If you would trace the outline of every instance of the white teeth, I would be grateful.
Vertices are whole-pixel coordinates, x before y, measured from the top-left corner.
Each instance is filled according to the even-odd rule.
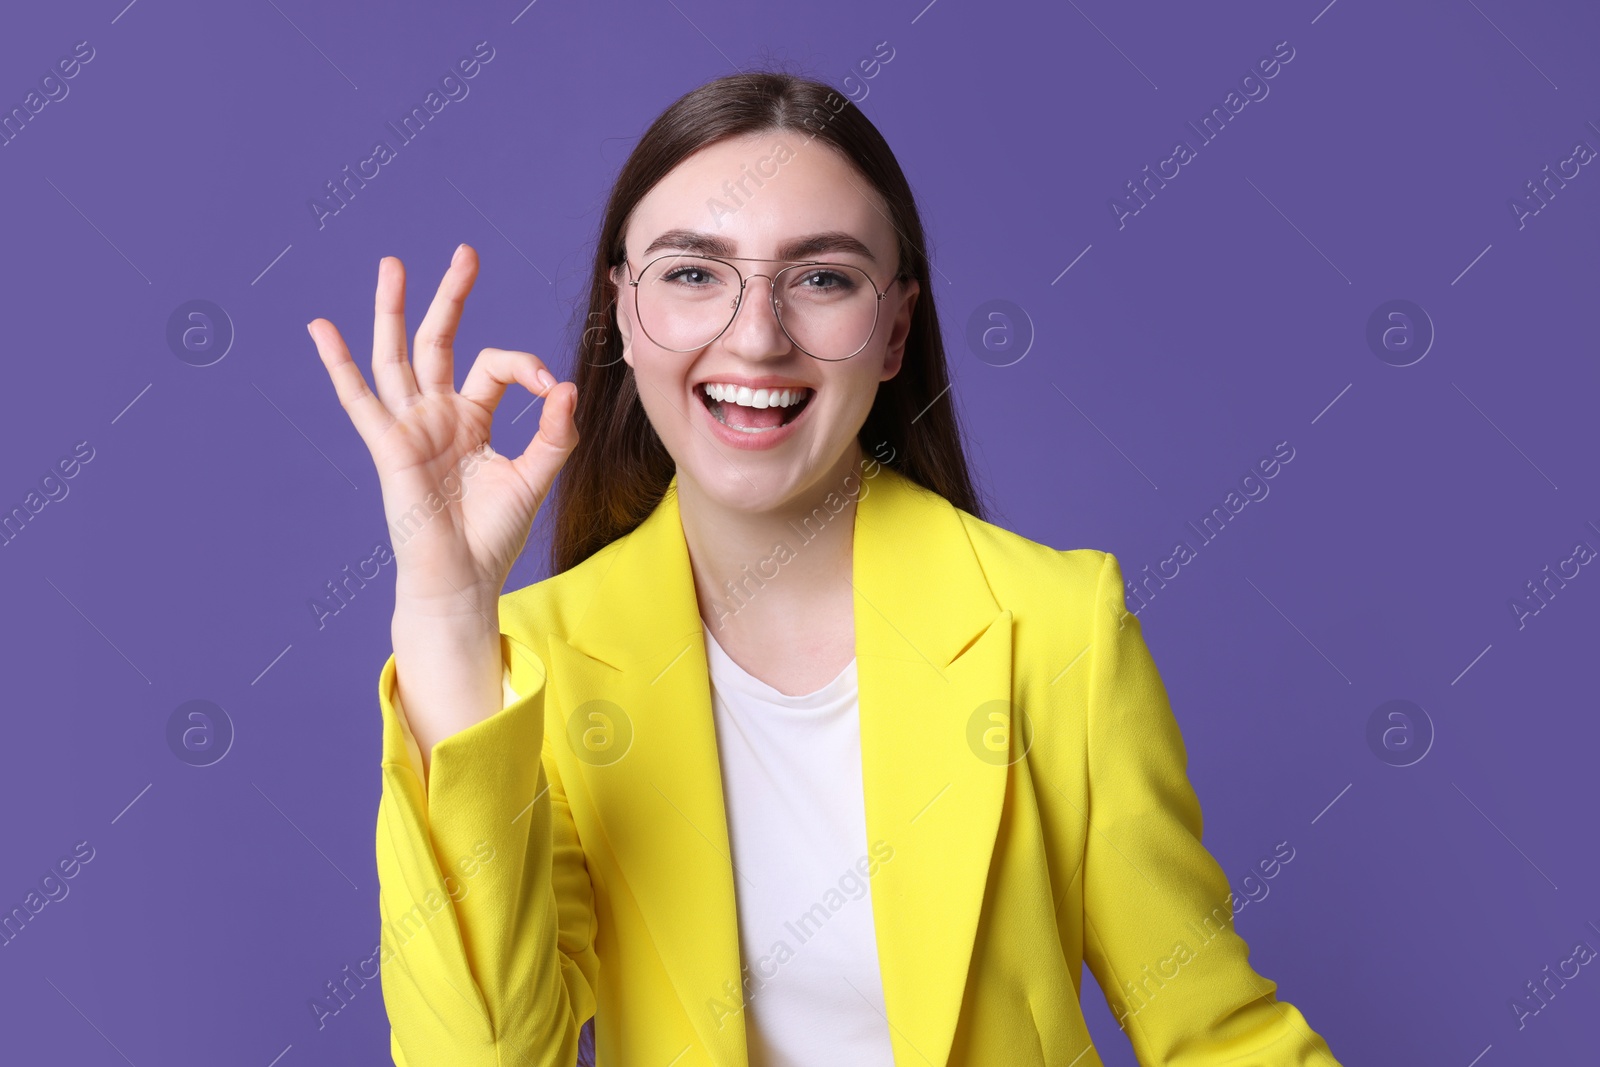
[[[798,403],[805,395],[805,389],[760,389],[752,390],[747,387],[737,387],[730,384],[707,382],[703,387],[705,394],[714,400],[757,409],[772,407],[788,407]]]

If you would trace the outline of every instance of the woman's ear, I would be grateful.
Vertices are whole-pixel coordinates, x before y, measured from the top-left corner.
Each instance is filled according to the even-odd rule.
[[[903,280],[903,291],[896,303],[896,310],[891,322],[891,329],[885,354],[883,370],[880,380],[887,381],[898,373],[903,363],[905,347],[909,337],[913,311],[920,292],[920,284],[914,277]]]
[[[616,332],[622,340],[622,362],[634,367],[634,324],[630,319],[626,309],[632,309],[633,303],[621,297],[627,290],[621,290],[611,303],[611,317],[616,318]]]
[[[622,277],[623,267],[619,266],[611,268],[610,275],[614,288],[614,296],[611,303],[611,312],[615,318],[617,330],[622,343],[624,361],[632,368],[633,364],[631,345],[631,336],[632,324],[624,308],[633,306],[631,301],[625,299],[623,294],[628,291],[624,288]]]

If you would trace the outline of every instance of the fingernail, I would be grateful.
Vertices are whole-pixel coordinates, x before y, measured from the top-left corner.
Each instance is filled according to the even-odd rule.
[[[544,369],[540,369],[536,374],[537,379],[547,392],[554,387],[555,382],[551,375]]]
[[[461,258],[466,247],[465,243],[461,243],[455,250],[452,257],[452,265],[458,262]]]

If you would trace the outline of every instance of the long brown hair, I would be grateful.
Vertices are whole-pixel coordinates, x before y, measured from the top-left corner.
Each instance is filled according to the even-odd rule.
[[[885,200],[898,239],[901,273],[920,282],[901,371],[879,385],[874,403],[858,435],[864,451],[881,459],[892,451],[888,466],[975,516],[984,517],[963,449],[936,310],[922,224],[908,182],[882,135],[856,106],[825,83],[770,69],[730,75],[706,83],[679,98],[652,123],[626,160],[611,191],[596,244],[587,307],[576,349],[577,427],[581,440],[565,463],[554,488],[554,534],[551,545],[551,574],[562,573],[637,527],[661,500],[676,466],[647,418],[616,327],[617,288],[610,271],[625,261],[624,228],[636,204],[674,167],[698,150],[729,137],[789,129],[830,145],[848,159]]]

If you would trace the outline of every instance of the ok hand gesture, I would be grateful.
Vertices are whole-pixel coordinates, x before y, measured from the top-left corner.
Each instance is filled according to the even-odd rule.
[[[458,248],[416,333],[414,359],[408,363],[404,306],[404,267],[396,257],[381,259],[376,290],[372,366],[377,395],[370,390],[337,328],[328,319],[317,318],[307,325],[343,407],[371,453],[378,474],[385,513],[395,543],[397,612],[444,619],[476,612],[493,620],[501,589],[562,464],[578,442],[574,420],[576,386],[555,379],[542,360],[528,352],[486,348],[478,354],[459,392],[454,388],[453,345],[463,307],[478,272],[476,251],[464,244]],[[500,456],[489,445],[492,416],[508,385],[514,381],[544,399],[537,432],[519,457]]]

